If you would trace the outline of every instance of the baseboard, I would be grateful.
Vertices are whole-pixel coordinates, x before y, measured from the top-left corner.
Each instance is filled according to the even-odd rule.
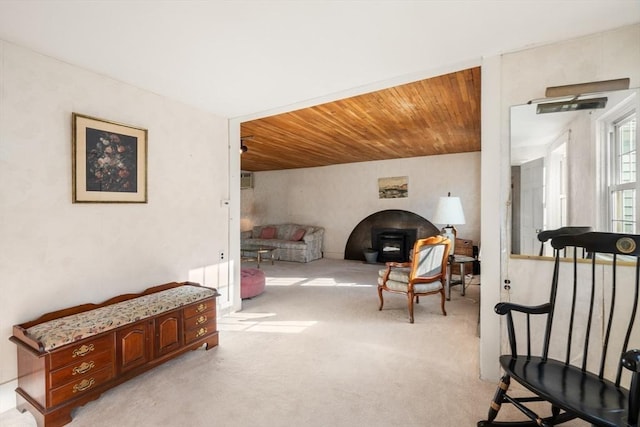
[[[15,390],[18,385],[17,379],[6,383],[0,384],[0,413],[2,413],[12,409],[15,409],[16,405],[16,395]]]
[[[344,259],[344,252],[336,252],[324,251],[323,254],[323,258],[334,259]]]

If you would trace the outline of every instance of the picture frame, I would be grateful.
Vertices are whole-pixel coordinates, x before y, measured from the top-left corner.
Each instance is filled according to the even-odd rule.
[[[147,148],[148,130],[76,113],[72,113],[72,173],[73,203],[147,203]]]
[[[403,176],[401,177],[392,177],[378,178],[378,189],[379,199],[406,198],[408,197],[408,176]]]

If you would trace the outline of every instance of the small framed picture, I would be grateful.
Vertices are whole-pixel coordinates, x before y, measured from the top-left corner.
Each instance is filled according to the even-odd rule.
[[[379,199],[398,198],[408,198],[408,177],[404,176],[405,177],[394,177],[378,178]]]
[[[72,121],[73,133],[72,161],[73,203],[147,203],[147,130],[79,114],[73,113]]]

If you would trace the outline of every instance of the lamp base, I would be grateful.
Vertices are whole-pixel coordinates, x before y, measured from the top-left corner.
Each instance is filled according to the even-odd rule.
[[[450,241],[450,250],[449,254],[451,257],[454,253],[455,247],[455,242],[457,234],[457,231],[453,225],[447,225],[441,230],[441,234],[445,237],[447,237]]]

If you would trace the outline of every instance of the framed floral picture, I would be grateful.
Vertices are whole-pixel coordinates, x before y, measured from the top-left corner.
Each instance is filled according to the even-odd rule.
[[[72,149],[73,203],[147,203],[147,130],[100,119],[73,113],[73,145]]]

